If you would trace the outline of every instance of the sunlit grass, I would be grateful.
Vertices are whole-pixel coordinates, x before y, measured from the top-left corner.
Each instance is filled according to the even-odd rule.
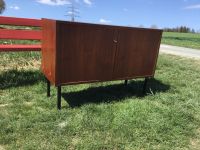
[[[123,81],[79,85],[67,86],[63,87],[62,104],[62,111],[56,110],[56,90],[53,86],[51,89],[53,95],[49,98],[46,97],[46,84],[43,76],[39,68],[40,55],[36,53],[33,54],[29,53],[5,54],[1,53],[0,57],[1,65],[6,64],[10,66],[6,69],[1,66],[0,76],[0,149],[79,149],[83,150],[106,149],[113,149],[117,150],[126,149],[128,150],[139,149],[198,149],[200,146],[200,70],[199,61],[166,55],[161,55],[159,58],[155,79],[150,81],[148,85],[148,93],[145,97],[141,95],[143,80],[132,80],[127,87],[123,85]],[[20,62],[20,60],[27,62],[38,62],[36,66]]]
[[[162,42],[163,44],[167,44],[177,46],[179,46],[191,48],[198,49],[200,50],[200,34],[187,33],[183,33],[169,32],[164,32],[163,35]]]

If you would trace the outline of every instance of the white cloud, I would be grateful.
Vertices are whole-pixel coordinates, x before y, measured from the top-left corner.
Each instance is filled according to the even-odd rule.
[[[11,9],[18,10],[21,8],[18,6],[10,6],[9,8]]]
[[[193,5],[185,7],[184,9],[200,9],[200,4],[196,4],[198,5]]]
[[[112,23],[110,22],[112,21],[101,18],[99,21],[100,23],[107,24]]]
[[[71,11],[66,12],[70,15],[74,13]]]
[[[88,5],[92,5],[92,4],[91,0],[83,0],[84,3]]]
[[[68,4],[70,4],[70,0],[37,0],[38,3],[45,4],[53,6],[60,6]]]
[[[80,0],[35,0],[39,3],[53,6],[63,6],[61,5],[71,4],[73,1],[77,3],[80,3]],[[92,1],[90,0],[83,0],[84,3],[90,6],[92,5]]]

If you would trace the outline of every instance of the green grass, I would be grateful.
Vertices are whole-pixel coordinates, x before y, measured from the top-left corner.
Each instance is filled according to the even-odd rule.
[[[35,53],[28,54],[20,53],[16,55],[12,54],[0,54],[1,65],[4,64],[0,69],[0,149],[50,149],[78,149],[82,150],[111,149],[117,150],[162,149],[199,149],[200,145],[200,65],[200,61],[165,55],[161,55],[159,58],[155,79],[150,81],[148,85],[149,90],[146,96],[141,95],[143,80],[132,80],[127,87],[123,85],[123,81],[79,85],[67,86],[63,87],[62,106],[62,111],[57,111],[56,106],[56,90],[53,86],[51,99],[46,97],[46,86],[44,78],[39,69],[39,56]],[[22,60],[32,63],[21,63]]]
[[[162,42],[163,44],[167,44],[171,45],[184,47],[198,49],[200,50],[200,34],[186,33],[182,33],[168,32],[164,32],[163,35]]]

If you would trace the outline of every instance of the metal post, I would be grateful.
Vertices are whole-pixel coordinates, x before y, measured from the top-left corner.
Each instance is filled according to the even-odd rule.
[[[128,85],[128,80],[125,80],[124,84],[127,85]]]
[[[57,106],[58,110],[61,110],[61,86],[58,86],[57,89]]]
[[[50,97],[50,82],[46,77],[47,85],[47,97]]]
[[[146,77],[144,82],[143,89],[143,94],[146,94],[147,83],[149,79],[150,78]]]

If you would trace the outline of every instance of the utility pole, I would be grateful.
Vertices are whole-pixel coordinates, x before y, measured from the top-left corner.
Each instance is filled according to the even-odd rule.
[[[75,18],[80,17],[79,14],[80,12],[79,11],[75,6],[74,2],[71,2],[70,6],[67,7],[67,15],[64,15],[71,18],[71,22],[75,22]]]
[[[0,14],[2,14],[5,9],[6,5],[4,0],[0,0]]]

